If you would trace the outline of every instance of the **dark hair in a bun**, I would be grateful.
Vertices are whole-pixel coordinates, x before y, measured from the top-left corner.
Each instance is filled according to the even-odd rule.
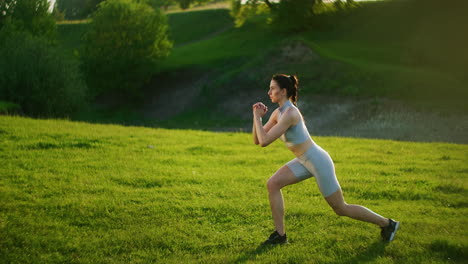
[[[274,80],[278,83],[279,87],[287,90],[287,98],[291,100],[293,104],[297,106],[298,94],[298,88],[299,90],[298,84],[298,80],[297,76],[294,75],[276,74],[271,78]]]

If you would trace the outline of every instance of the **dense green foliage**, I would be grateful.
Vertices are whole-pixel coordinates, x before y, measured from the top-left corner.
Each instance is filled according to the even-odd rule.
[[[79,73],[78,64],[63,54],[61,49],[52,46],[45,40],[41,38],[33,36],[27,32],[21,31],[10,31],[5,28],[0,31],[0,99],[20,105],[23,112],[31,116],[56,116],[61,117],[69,115],[83,108],[87,103],[87,89]]]
[[[274,27],[283,31],[293,30],[296,31],[302,31],[310,27],[314,14],[314,7],[317,1],[315,0],[283,0],[271,10],[271,22]]]
[[[119,94],[126,100],[137,99],[141,97],[141,85],[148,81],[154,71],[154,67],[158,59],[168,55],[172,44],[168,39],[167,34],[168,28],[165,15],[158,9],[154,9],[143,3],[139,3],[129,0],[110,0],[102,3],[94,14],[85,38],[85,42],[81,56],[88,84],[92,90],[93,96],[99,95],[109,92]]]
[[[21,31],[26,31],[36,36],[40,36],[45,37],[51,40],[54,40],[56,36],[56,27],[53,15],[48,12],[49,4],[47,0],[23,0],[19,1],[15,0],[5,0],[0,2],[0,29],[5,26],[12,27],[16,30]],[[5,25],[10,24],[12,25]]]
[[[63,120],[37,120],[26,118],[2,116],[0,122],[0,255],[5,263],[247,263],[396,263],[464,263],[468,257],[468,239],[466,227],[468,184],[468,145],[420,143],[344,138],[313,137],[316,142],[329,152],[335,163],[337,175],[348,203],[363,205],[378,213],[401,221],[401,226],[394,241],[389,244],[380,243],[380,228],[371,224],[337,216],[322,197],[313,178],[284,189],[287,231],[290,241],[288,246],[261,248],[257,247],[273,230],[265,183],[272,174],[293,157],[283,144],[276,142],[264,149],[252,144],[251,135],[242,133],[219,133],[185,130],[173,130],[88,124]]]
[[[352,1],[345,2],[337,1],[332,4],[317,0],[282,0],[278,2],[273,2],[261,0],[251,0],[245,1],[245,4],[241,4],[242,0],[231,0],[231,14],[235,20],[237,26],[242,26],[247,21],[259,16],[263,17],[263,23],[268,23],[275,31],[288,33],[301,32],[312,29],[322,28],[333,22],[331,20],[327,21],[324,17],[328,17],[333,12],[345,13],[358,6]],[[316,18],[320,15],[320,18]]]

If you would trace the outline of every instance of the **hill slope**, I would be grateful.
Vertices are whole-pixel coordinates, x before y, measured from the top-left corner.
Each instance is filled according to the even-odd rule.
[[[272,31],[261,18],[249,22],[241,28],[234,28],[228,9],[213,9],[173,13],[168,14],[171,38],[175,46],[170,56],[160,63],[153,81],[147,87],[150,108],[155,106],[162,87],[173,87],[173,91],[182,87],[193,86],[199,96],[204,95],[199,87],[204,87],[205,93],[212,94],[218,99],[223,99],[232,91],[249,93],[253,87],[262,87],[272,74],[278,72],[297,73],[301,81],[301,93],[323,93],[331,95],[364,96],[383,96],[405,100],[409,102],[425,102],[430,104],[467,108],[462,99],[468,95],[466,72],[468,54],[463,51],[468,42],[468,38],[463,34],[459,34],[468,21],[458,6],[461,2],[455,1],[450,5],[431,2],[425,5],[417,6],[418,1],[380,1],[361,3],[361,7],[349,13],[338,13],[316,18],[322,27],[295,34],[284,34]],[[67,50],[80,48],[80,37],[86,30],[86,23],[59,24],[60,39]]]
[[[379,229],[370,224],[336,216],[321,196],[314,181],[310,180],[285,188],[286,221],[291,244],[285,247],[263,248],[256,247],[273,230],[265,183],[271,174],[294,156],[278,141],[265,149],[252,145],[250,135],[242,133],[218,133],[189,130],[174,130],[92,124],[62,120],[42,120],[5,116],[0,117],[0,255],[3,262],[38,263],[124,263],[135,262],[194,263],[198,262],[221,263],[229,262],[280,263],[461,263],[468,258],[468,244],[466,228],[468,181],[468,145],[405,142],[319,137],[314,140],[329,152],[335,161],[337,174],[347,202],[362,204],[383,215],[400,220],[402,224],[394,242],[388,245],[379,242]]]
[[[168,14],[172,37],[175,46],[170,56],[160,63],[152,80],[145,86],[146,100],[134,108],[127,108],[120,105],[109,110],[96,107],[73,116],[73,120],[82,120],[101,123],[106,122],[175,128],[192,128],[222,130],[245,130],[251,127],[250,105],[261,100],[273,109],[266,94],[268,81],[274,72],[296,73],[300,79],[299,105],[306,118],[312,118],[309,127],[314,134],[424,141],[468,142],[468,120],[465,99],[468,95],[466,72],[468,57],[463,51],[468,42],[463,34],[455,34],[462,29],[467,16],[459,16],[461,11],[454,8],[455,4],[435,9],[432,2],[426,6],[405,8],[407,1],[380,1],[373,3],[363,3],[361,7],[348,14],[339,13],[323,17],[323,27],[296,34],[281,34],[273,31],[258,19],[249,22],[241,28],[234,28],[228,9],[218,9],[172,13]],[[62,42],[66,49],[73,50],[80,46],[79,35],[86,31],[87,24],[60,24]],[[104,96],[99,105],[113,105],[110,96]],[[445,19],[449,13],[451,19]]]

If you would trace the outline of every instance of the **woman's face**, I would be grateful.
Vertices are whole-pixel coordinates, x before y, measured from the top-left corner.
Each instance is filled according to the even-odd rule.
[[[272,102],[272,103],[276,103],[280,102],[282,98],[286,96],[286,89],[281,89],[278,84],[275,80],[271,80],[269,89],[268,94]]]

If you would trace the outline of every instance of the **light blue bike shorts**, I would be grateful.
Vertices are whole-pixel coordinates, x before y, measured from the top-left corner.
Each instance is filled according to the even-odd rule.
[[[286,164],[292,171],[297,178],[303,180],[314,176],[321,193],[325,197],[326,197],[332,194],[340,188],[341,188],[337,179],[333,162],[330,156],[326,151],[316,144],[315,144],[307,150],[304,154],[290,161]]]

